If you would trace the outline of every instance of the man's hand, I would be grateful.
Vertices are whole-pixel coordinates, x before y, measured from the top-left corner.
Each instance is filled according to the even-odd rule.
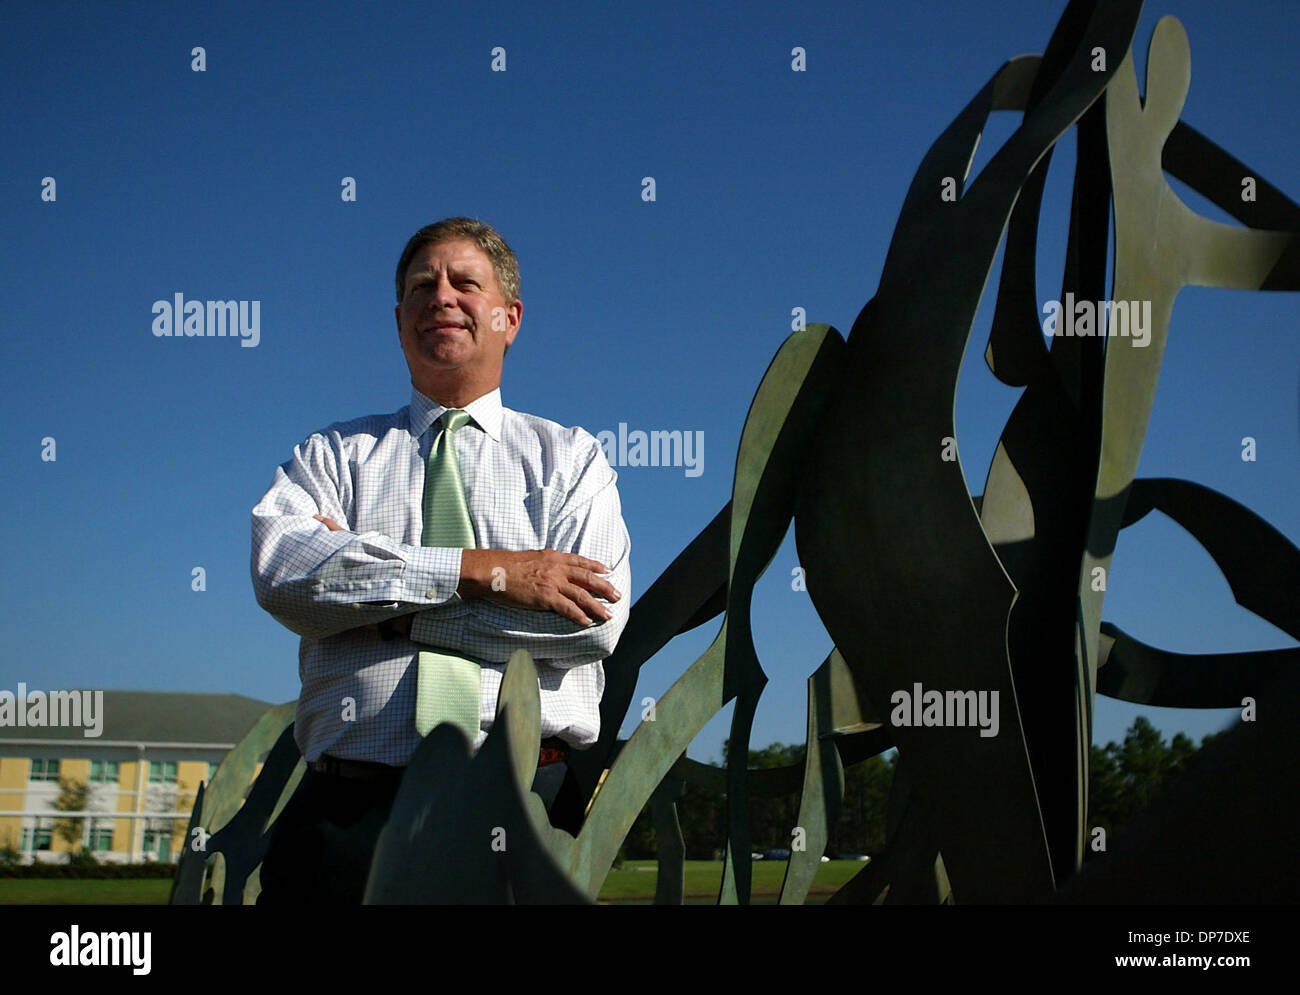
[[[555,612],[585,626],[592,624],[593,617],[608,621],[612,614],[596,597],[615,602],[622,596],[602,575],[610,572],[608,567],[588,558],[555,550],[513,551],[482,549],[467,549],[462,552],[461,575],[458,593],[464,598],[479,597],[520,608]],[[406,614],[389,620],[388,624],[404,635],[409,635],[414,614]],[[332,531],[342,530],[342,526],[325,516],[315,515]],[[379,630],[379,625],[365,627]]]
[[[465,549],[462,555],[459,594],[464,598],[479,597],[520,608],[555,612],[585,626],[592,624],[594,618],[608,620],[613,615],[596,597],[616,602],[622,595],[608,582],[599,575],[611,572],[604,564],[581,556],[548,549],[529,551],[512,551],[485,549]]]

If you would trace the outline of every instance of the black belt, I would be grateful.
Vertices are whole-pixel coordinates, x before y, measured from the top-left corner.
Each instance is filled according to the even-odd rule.
[[[343,759],[324,754],[317,760],[308,762],[308,766],[314,773],[325,776],[355,780],[382,782],[395,782],[400,780],[405,771],[405,767],[382,764],[373,762]]]
[[[323,753],[317,761],[308,761],[308,766],[314,773],[325,776],[368,781],[399,781],[407,768],[373,762],[339,758]],[[539,767],[562,761],[567,758],[568,744],[556,736],[542,740],[539,756]]]

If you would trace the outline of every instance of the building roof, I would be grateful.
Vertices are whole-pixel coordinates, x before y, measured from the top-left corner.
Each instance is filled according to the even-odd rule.
[[[104,690],[102,694],[102,729],[99,737],[84,737],[87,746],[106,745],[110,742],[236,745],[273,704],[240,695],[231,694]],[[0,748],[7,740],[66,740],[83,738],[83,729],[79,727],[21,726],[0,724]],[[36,691],[46,689],[28,688],[28,698]]]

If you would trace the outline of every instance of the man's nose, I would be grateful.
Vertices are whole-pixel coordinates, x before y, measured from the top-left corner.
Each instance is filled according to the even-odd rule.
[[[442,274],[438,278],[434,291],[430,296],[430,303],[434,308],[452,307],[456,305],[457,301],[454,287],[446,275]]]

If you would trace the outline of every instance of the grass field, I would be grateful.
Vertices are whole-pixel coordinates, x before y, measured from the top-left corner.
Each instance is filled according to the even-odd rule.
[[[164,879],[89,880],[31,879],[0,879],[0,905],[66,905],[70,904],[113,905],[166,904],[172,881]],[[601,903],[648,902],[653,899],[657,877],[657,863],[653,861],[628,861],[621,869],[611,871],[599,896]],[[722,861],[687,861],[685,868],[684,901],[711,901],[715,899],[721,879]],[[833,861],[821,864],[809,897],[812,902],[822,901],[866,865],[853,861]],[[775,902],[787,865],[784,861],[756,861],[753,865],[753,898],[755,902]]]
[[[657,877],[657,862],[652,860],[626,862],[621,869],[610,871],[598,899],[603,903],[648,901],[653,899]],[[686,902],[715,900],[720,886],[723,865],[721,861],[685,861],[683,896]],[[856,861],[831,861],[821,864],[809,894],[809,902],[822,902],[866,865]],[[784,861],[756,861],[752,864],[753,872],[752,898],[756,902],[776,902],[788,864]]]
[[[67,879],[0,879],[0,904],[57,905],[81,904],[90,905],[139,905],[166,904],[172,881],[165,879],[83,880]]]

